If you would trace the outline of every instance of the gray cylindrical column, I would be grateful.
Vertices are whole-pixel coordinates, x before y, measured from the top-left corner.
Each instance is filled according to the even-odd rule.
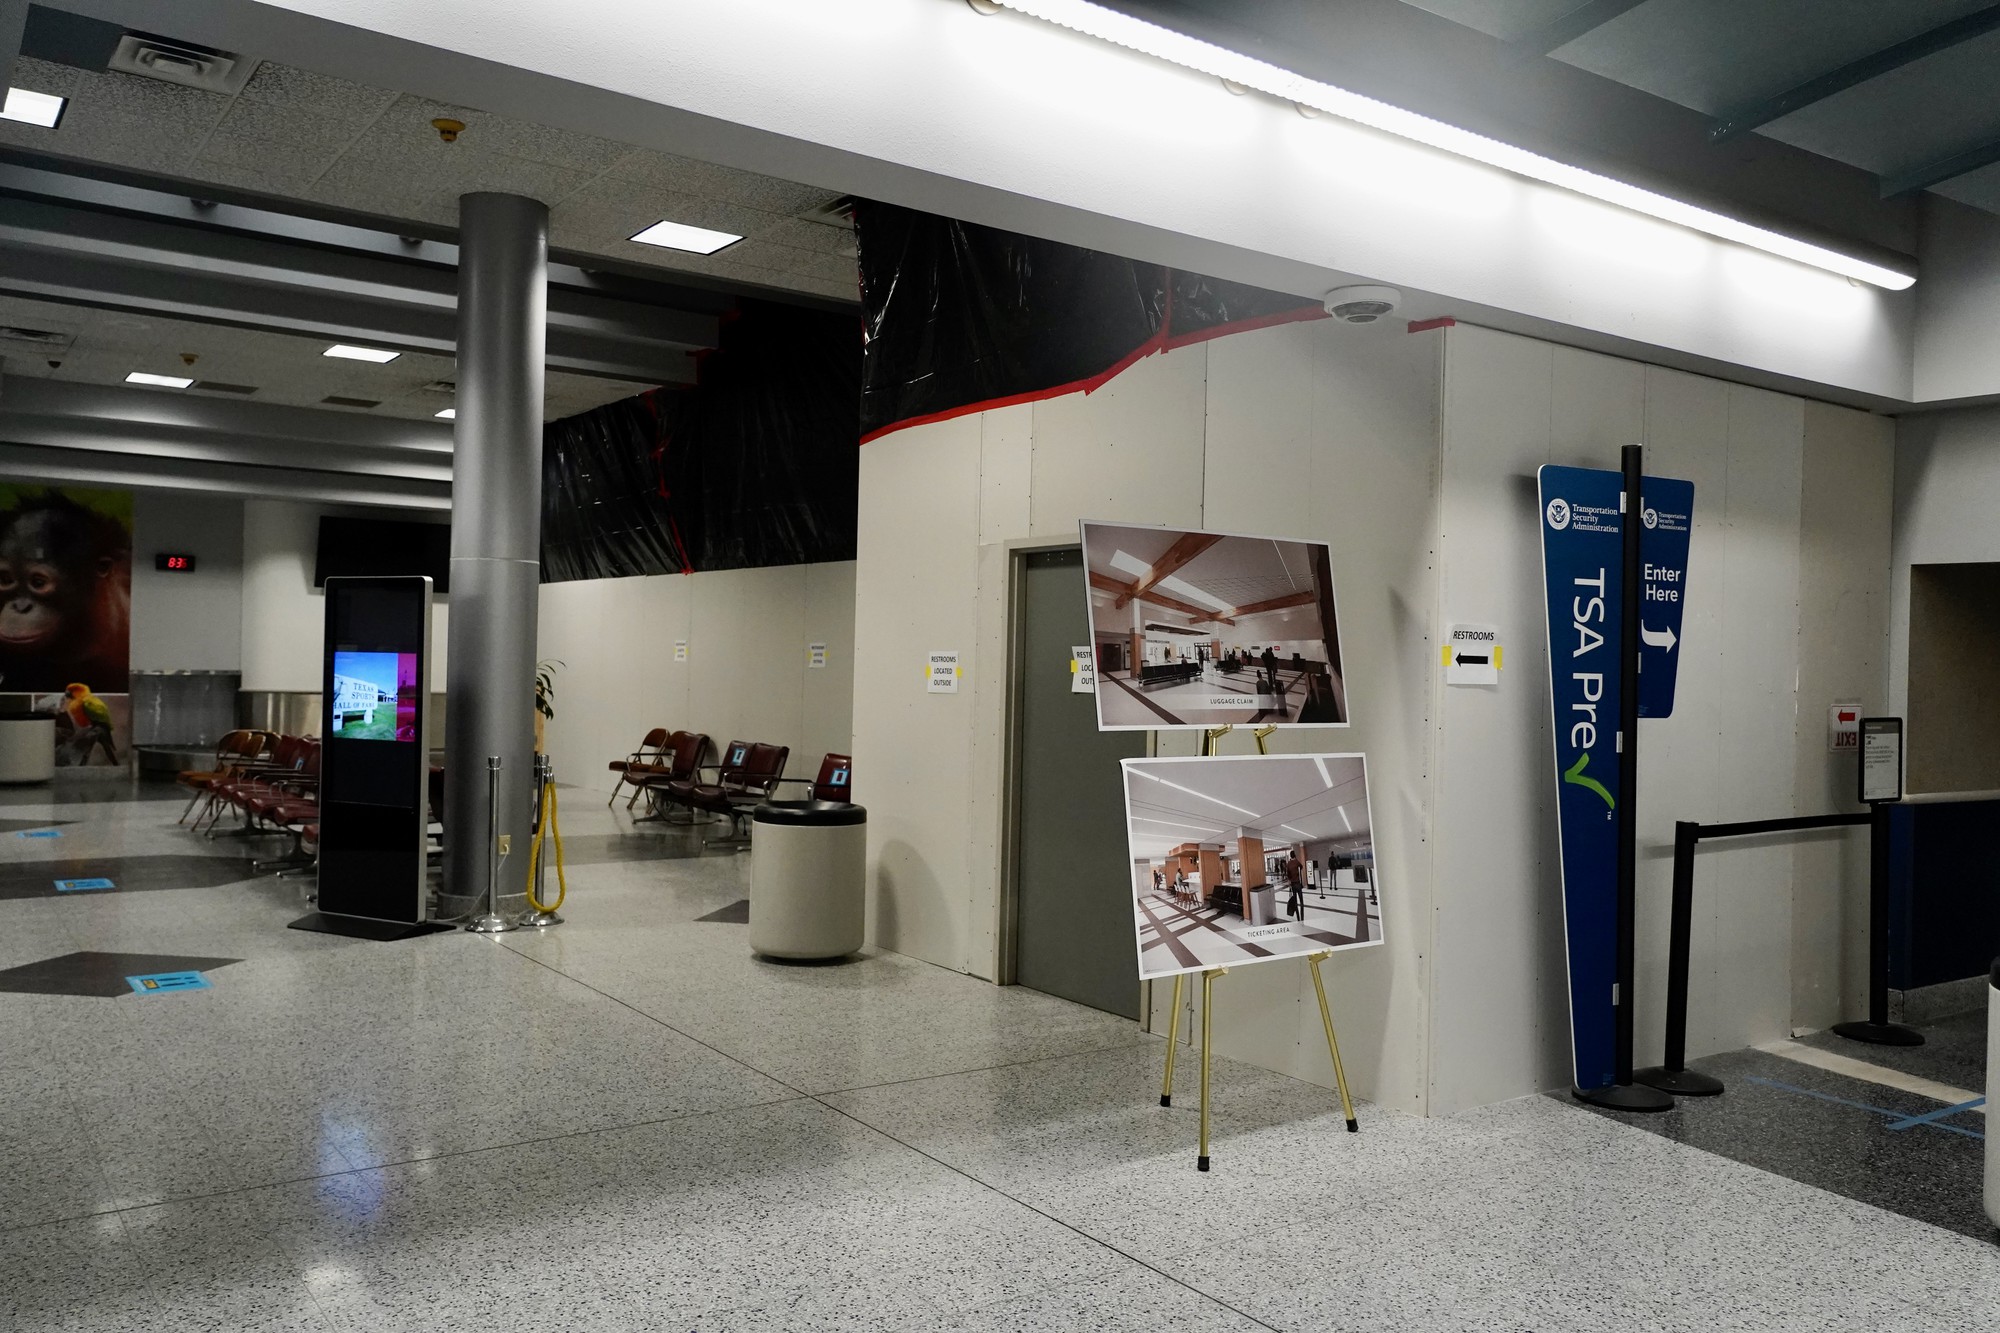
[[[444,914],[483,909],[491,835],[509,835],[512,853],[503,861],[498,910],[509,915],[523,911],[532,792],[533,686],[537,641],[542,416],[546,334],[547,208],[533,198],[474,192],[461,198],[446,749]],[[500,828],[489,829],[487,757],[501,755]]]

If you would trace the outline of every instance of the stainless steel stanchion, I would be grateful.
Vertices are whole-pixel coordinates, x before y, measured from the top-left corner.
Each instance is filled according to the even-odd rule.
[[[502,933],[517,929],[517,923],[500,915],[497,910],[497,893],[505,854],[501,851],[498,831],[501,827],[499,787],[499,775],[503,761],[501,755],[488,756],[487,764],[489,779],[489,821],[486,833],[489,853],[486,912],[466,924],[466,930],[478,933]]]
[[[561,924],[564,919],[556,910],[540,906],[548,901],[545,889],[547,858],[542,847],[554,831],[549,825],[553,814],[549,794],[552,783],[552,762],[547,754],[535,755],[535,802],[532,828],[535,841],[531,852],[532,870],[532,891],[529,897],[530,913],[520,921],[520,926],[528,928],[540,928]]]

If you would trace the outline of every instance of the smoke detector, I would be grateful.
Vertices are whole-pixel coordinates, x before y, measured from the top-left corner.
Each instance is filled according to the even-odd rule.
[[[230,52],[141,32],[127,32],[120,38],[108,62],[108,69],[189,87],[233,95],[244,86],[256,62]]]
[[[1374,285],[1356,285],[1333,289],[1325,294],[1323,301],[1324,310],[1333,318],[1349,324],[1367,324],[1375,322],[1392,313],[1401,304],[1401,294],[1396,288]]]

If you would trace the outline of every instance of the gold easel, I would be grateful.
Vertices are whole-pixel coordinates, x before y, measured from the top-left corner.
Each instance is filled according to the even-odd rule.
[[[1233,724],[1226,724],[1219,727],[1204,729],[1199,751],[1200,757],[1215,757],[1217,741],[1233,731]],[[1276,724],[1268,724],[1256,729],[1253,733],[1259,755],[1268,755],[1267,740],[1278,728]]]
[[[1201,972],[1202,991],[1201,1012],[1201,1092],[1199,1142],[1197,1169],[1204,1172],[1210,1169],[1209,1153],[1211,1049],[1211,1021],[1214,978],[1227,974],[1228,968],[1212,968]],[[1319,966],[1332,953],[1327,949],[1305,955],[1315,989],[1348,1133],[1358,1132],[1358,1123],[1344,1071]],[[1184,973],[1175,974],[1167,1036],[1169,1041],[1160,1106],[1170,1107],[1176,1054],[1180,1041],[1179,1032]],[[1192,1043],[1193,1014],[1190,1006],[1188,1042]]]

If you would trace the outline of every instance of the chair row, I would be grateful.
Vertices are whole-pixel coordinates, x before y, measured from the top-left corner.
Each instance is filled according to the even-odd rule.
[[[825,755],[816,779],[785,778],[789,747],[759,742],[731,741],[715,764],[703,763],[711,744],[704,734],[658,728],[648,733],[642,745],[623,761],[613,761],[608,769],[620,775],[609,803],[614,803],[626,783],[635,787],[626,804],[629,810],[642,794],[647,797],[651,813],[645,818],[665,821],[676,806],[690,815],[727,817],[732,823],[731,841],[743,838],[743,823],[756,806],[774,798],[780,784],[808,785],[812,800],[852,801],[851,757],[838,754]]]
[[[317,843],[320,742],[315,738],[246,730],[229,733],[218,744],[214,769],[180,773],[177,781],[193,793],[181,819],[194,812],[193,829],[213,838],[223,817],[233,811],[241,816],[243,832],[291,833],[295,845],[286,857],[255,863],[258,870],[309,867],[315,858],[306,845]]]

